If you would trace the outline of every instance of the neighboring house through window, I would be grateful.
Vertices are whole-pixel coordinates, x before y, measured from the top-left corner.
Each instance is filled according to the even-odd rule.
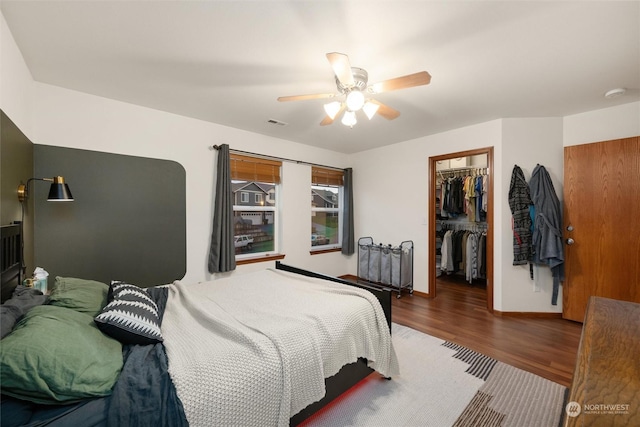
[[[312,171],[311,202],[311,243],[312,249],[323,249],[335,247],[340,247],[342,240],[342,226],[341,228],[343,208],[342,206],[343,188],[343,170],[338,170],[313,166]]]
[[[241,155],[230,153],[231,167],[232,190],[234,202],[234,235],[236,255],[236,259],[249,258],[261,254],[274,253],[278,252],[277,232],[279,225],[276,205],[278,189],[280,182],[280,172],[281,162],[262,158]]]

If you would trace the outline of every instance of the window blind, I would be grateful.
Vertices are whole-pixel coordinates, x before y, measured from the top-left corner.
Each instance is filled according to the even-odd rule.
[[[231,179],[236,180],[253,181],[280,184],[280,169],[283,162],[279,161],[230,153],[231,171]]]
[[[330,169],[313,166],[312,169],[312,185],[328,185],[343,186],[343,176],[344,172],[341,170]]]

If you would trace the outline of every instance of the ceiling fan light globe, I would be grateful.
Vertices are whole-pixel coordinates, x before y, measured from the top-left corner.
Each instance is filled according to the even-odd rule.
[[[341,108],[341,102],[337,101],[333,101],[335,102],[328,103],[324,105],[324,109],[328,117],[329,116],[333,121]]]
[[[362,108],[369,120],[371,120],[376,113],[379,107],[379,105],[375,103],[367,101]]]
[[[348,110],[353,112],[361,109],[365,103],[365,99],[364,95],[361,91],[357,90],[353,90],[347,94],[346,99],[346,105]]]
[[[357,122],[356,116],[354,111],[346,111],[343,116],[341,123],[346,126],[353,127]]]

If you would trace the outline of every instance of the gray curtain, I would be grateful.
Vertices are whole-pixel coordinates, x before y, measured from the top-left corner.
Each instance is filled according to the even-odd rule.
[[[236,269],[233,221],[233,203],[231,187],[231,177],[229,147],[228,144],[223,144],[218,148],[217,173],[215,199],[212,233],[208,264],[209,273],[226,272]]]
[[[353,187],[352,168],[344,169],[344,186],[343,190],[344,196],[343,217],[343,227],[342,254],[351,255],[355,253],[354,230],[353,197]]]

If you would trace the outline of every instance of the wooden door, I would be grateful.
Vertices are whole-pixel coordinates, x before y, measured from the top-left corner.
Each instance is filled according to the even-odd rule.
[[[583,322],[589,296],[598,296],[628,301],[640,302],[640,137],[631,138],[565,147],[564,152],[564,202],[565,280],[563,286],[563,318]]]

